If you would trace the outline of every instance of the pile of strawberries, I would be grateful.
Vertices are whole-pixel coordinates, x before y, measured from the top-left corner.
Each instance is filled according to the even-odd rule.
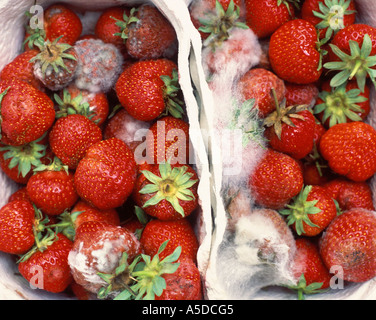
[[[291,269],[296,281],[290,287],[298,290],[300,298],[304,298],[304,293],[315,293],[330,289],[340,282],[364,282],[376,276],[376,217],[370,181],[376,172],[376,130],[366,121],[370,111],[370,87],[376,83],[376,28],[357,22],[356,0],[285,0],[222,0],[204,1],[196,0],[191,7],[192,19],[205,40],[204,45],[212,48],[213,57],[221,46],[228,45],[227,52],[234,56],[241,49],[239,43],[231,40],[235,29],[250,28],[258,38],[262,51],[259,63],[238,77],[235,90],[240,102],[252,101],[256,110],[265,150],[264,155],[252,172],[248,172],[248,191],[255,204],[254,209],[250,203],[247,210],[233,202],[228,212],[232,218],[251,214],[252,210],[263,211],[266,218],[273,212],[285,219],[272,219],[273,223],[286,224],[293,232],[296,251],[291,263]],[[212,75],[221,71],[208,65]],[[204,8],[203,2],[206,9],[199,14],[198,7]],[[214,61],[211,56],[206,63]]]
[[[42,27],[27,23],[22,52],[0,71],[0,117],[1,131],[0,164],[4,174],[20,186],[0,210],[0,249],[15,258],[20,275],[36,287],[51,292],[73,294],[82,299],[202,299],[201,281],[196,259],[198,242],[192,223],[198,204],[198,177],[193,166],[189,164],[189,125],[185,112],[184,100],[178,83],[177,40],[173,26],[152,4],[145,4],[132,8],[125,6],[112,7],[101,12],[95,26],[94,34],[82,34],[83,27],[79,15],[66,4],[54,4],[44,10]]]

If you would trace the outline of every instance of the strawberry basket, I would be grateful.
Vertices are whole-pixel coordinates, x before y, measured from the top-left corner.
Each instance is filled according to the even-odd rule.
[[[212,222],[210,200],[210,175],[205,143],[202,137],[200,125],[200,109],[196,94],[197,90],[195,86],[200,84],[191,82],[191,74],[196,72],[198,66],[193,66],[194,60],[190,60],[190,56],[195,56],[195,51],[200,55],[201,45],[199,38],[195,39],[194,46],[190,35],[198,33],[191,23],[188,8],[189,1],[178,0],[174,1],[149,0],[99,1],[60,1],[71,5],[81,19],[83,26],[82,34],[93,32],[93,26],[101,11],[109,7],[122,4],[132,6],[151,2],[169,21],[174,28],[178,39],[178,46],[177,63],[179,67],[179,82],[183,95],[190,127],[190,142],[192,146],[194,167],[197,171],[200,182],[198,189],[199,203],[199,208],[194,215],[194,228],[199,241],[199,248],[197,256],[197,263],[204,283],[210,250]],[[0,48],[1,52],[0,69],[10,62],[20,52],[24,36],[25,12],[29,10],[32,3],[28,1],[20,1],[13,3],[7,0],[2,0],[0,4],[0,14],[3,18],[4,26],[7,30],[0,39]],[[18,274],[15,260],[5,253],[0,253],[0,299],[71,299],[69,295],[51,293],[31,287],[29,283]],[[1,189],[0,204],[4,205],[8,200],[9,196],[18,189],[19,185],[10,179],[2,172],[0,178]],[[56,2],[42,0],[37,3],[45,8]]]
[[[251,69],[261,68],[270,70],[270,65],[267,59],[269,42],[249,31],[240,24],[228,31],[226,42],[219,37],[207,37],[213,30],[208,22],[212,15],[232,17],[235,10],[229,6],[226,11],[225,4],[230,2],[220,1],[223,6],[219,11],[201,4],[205,3],[198,0],[191,4],[190,10],[197,22],[202,17],[201,30],[204,36],[202,52],[190,57],[202,62],[193,74],[193,80],[197,82],[201,92],[202,113],[201,124],[210,139],[207,145],[212,177],[212,204],[214,215],[214,228],[212,246],[206,279],[206,287],[208,299],[230,300],[235,299],[276,300],[297,299],[298,294],[288,286],[296,282],[290,268],[296,248],[294,243],[295,231],[279,229],[281,219],[273,214],[257,211],[264,206],[258,204],[254,194],[248,193],[249,175],[263,159],[268,145],[264,137],[264,131],[257,124],[258,115],[252,114],[254,102],[246,100],[236,89],[240,77]],[[337,283],[332,283],[333,288],[319,293],[305,295],[306,299],[326,299],[330,300],[355,299],[376,299],[375,277],[366,281],[360,282],[346,281],[343,287],[335,287]],[[376,6],[374,2],[365,0],[355,0],[357,12],[356,23],[362,23],[375,27]],[[365,122],[375,128],[375,87],[370,83],[370,99],[371,110]],[[243,4],[257,5],[257,1],[233,1],[244,5],[239,7],[240,21],[247,21],[247,7]],[[369,186],[373,194],[371,202],[375,203],[375,179],[372,175],[368,180]],[[210,47],[217,40],[223,47],[217,46],[214,54]],[[255,97],[257,93],[250,84],[247,88]],[[265,198],[274,191],[270,188],[265,191]],[[264,171],[263,176],[270,176],[272,171]],[[283,183],[283,178],[278,178],[276,186]],[[279,83],[270,81],[275,90]],[[209,13],[204,19],[202,14],[206,9]],[[257,80],[253,80],[253,86],[257,86]],[[260,33],[266,30],[261,27]]]

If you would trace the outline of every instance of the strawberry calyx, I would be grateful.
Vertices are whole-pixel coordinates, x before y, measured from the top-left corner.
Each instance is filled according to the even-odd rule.
[[[44,75],[45,73],[52,68],[55,73],[58,73],[60,68],[67,71],[69,74],[72,71],[68,69],[64,62],[64,59],[68,59],[72,60],[77,61],[76,57],[72,54],[65,52],[74,47],[70,45],[65,43],[57,43],[63,37],[61,36],[52,41],[46,40],[43,45],[39,43],[37,44],[40,50],[38,54],[29,61],[34,63],[38,61],[41,63],[41,71]]]
[[[279,211],[281,215],[287,216],[286,222],[289,226],[295,223],[295,228],[298,235],[305,233],[303,222],[312,227],[319,227],[310,221],[309,215],[320,213],[322,210],[316,206],[318,200],[307,201],[307,198],[312,189],[312,184],[304,187],[301,191],[293,200],[291,204],[286,205],[287,209],[283,209]]]
[[[32,166],[37,167],[42,166],[41,158],[45,156],[47,147],[48,146],[38,143],[45,138],[45,134],[36,140],[24,145],[18,146],[4,145],[0,147],[0,151],[5,151],[3,155],[4,160],[11,159],[8,168],[12,169],[18,165],[18,175],[25,177],[32,170]]]
[[[196,198],[190,189],[198,180],[192,180],[193,173],[187,172],[188,166],[174,167],[173,169],[170,164],[167,162],[159,164],[159,169],[160,177],[147,170],[142,170],[141,172],[151,183],[144,186],[139,192],[141,194],[154,194],[154,196],[144,203],[143,208],[158,204],[160,201],[165,200],[171,204],[177,213],[178,212],[182,217],[186,216],[184,210],[178,200],[187,201],[191,201]]]
[[[335,61],[324,63],[324,68],[331,70],[339,71],[331,80],[330,85],[333,87],[337,87],[345,83],[349,80],[356,79],[359,88],[363,93],[365,86],[367,77],[369,77],[376,88],[376,70],[371,68],[376,66],[376,55],[371,56],[372,44],[371,37],[366,33],[363,38],[361,49],[358,42],[353,40],[349,40],[350,52],[350,56],[342,51],[334,44],[329,44],[334,54],[338,56],[341,61]]]
[[[321,289],[323,285],[323,282],[314,282],[308,285],[305,278],[304,273],[300,276],[300,277],[296,285],[288,285],[287,288],[294,290],[296,290],[298,295],[298,300],[305,300],[305,295],[309,294],[313,294],[322,293],[328,291],[328,289]]]
[[[215,49],[221,46],[223,42],[229,38],[229,33],[232,28],[236,27],[237,28],[246,29],[250,28],[244,23],[239,21],[240,15],[240,8],[234,4],[234,0],[231,0],[226,11],[224,9],[221,3],[217,0],[216,1],[215,10],[207,14],[207,17],[199,19],[201,25],[198,30],[205,33],[209,33],[209,36],[203,43],[204,46],[211,46],[214,52]]]
[[[26,43],[29,49],[33,49],[34,47],[35,46],[40,47],[44,42],[46,38],[46,33],[44,28],[39,28],[36,26],[31,27],[30,25],[30,21],[28,21],[28,22],[25,26],[26,32],[28,35],[24,41],[22,45],[24,50]],[[31,17],[36,17],[31,13],[32,12],[26,11],[25,16],[30,20]]]
[[[96,115],[95,111],[91,108],[89,103],[83,99],[83,96],[81,92],[76,97],[72,98],[68,90],[65,87],[63,90],[63,99],[58,94],[54,93],[54,99],[58,105],[58,109],[56,112],[56,119],[57,119],[73,114],[78,114],[83,115],[89,119],[92,120]],[[99,119],[94,121],[95,123],[99,123]]]
[[[319,8],[320,12],[316,11],[312,11],[314,16],[323,20],[314,26],[318,29],[327,29],[325,35],[326,42],[332,37],[333,33],[334,34],[345,27],[344,24],[344,15],[351,15],[357,11],[351,10],[347,10],[352,0],[327,0],[323,2],[319,2]]]
[[[291,4],[296,7],[295,8],[299,10],[300,8],[300,0],[278,0],[277,3],[278,6],[282,5],[281,4],[285,5],[287,9],[290,16],[291,17],[293,17],[293,15],[290,9],[290,5],[288,4]]]
[[[166,116],[169,114],[176,118],[182,118],[184,111],[182,107],[185,103],[179,99],[180,89],[179,81],[178,76],[178,72],[175,68],[172,72],[172,77],[165,75],[161,75],[160,77],[164,84],[163,90],[163,94],[165,103],[165,111],[159,116],[162,117]]]
[[[50,164],[45,164],[41,163],[33,170],[34,172],[49,171],[61,171],[63,170],[67,173],[65,174],[69,174],[69,168],[68,166],[63,164],[61,160],[57,157],[55,156],[53,160],[52,160]]]
[[[56,233],[60,233],[64,235],[69,239],[73,241],[75,237],[75,222],[78,216],[85,211],[75,211],[73,212],[65,211],[58,216],[58,217],[60,221],[55,224],[53,224],[49,225],[49,228],[54,228],[56,231]]]
[[[119,27],[121,31],[117,33],[113,34],[116,36],[120,36],[124,41],[129,38],[129,28],[130,24],[138,22],[139,20],[135,15],[135,13],[139,10],[136,8],[132,8],[130,11],[129,17],[126,13],[126,11],[123,12],[123,20],[121,20],[111,16],[111,18],[115,20],[116,21],[115,25]]]
[[[363,119],[357,114],[365,111],[356,103],[361,103],[367,101],[368,99],[361,95],[361,90],[356,88],[346,91],[346,84],[343,84],[338,87],[332,89],[332,92],[324,91],[320,92],[318,96],[323,102],[315,106],[313,110],[315,115],[323,112],[322,123],[325,123],[329,118],[329,127],[339,123],[346,123],[348,119],[355,121],[360,121]]]
[[[291,118],[299,119],[305,122],[305,118],[301,115],[297,114],[300,112],[308,109],[308,105],[294,105],[286,107],[286,99],[283,100],[281,104],[279,104],[278,99],[276,93],[274,89],[272,89],[272,93],[275,101],[276,110],[271,113],[264,119],[263,124],[266,127],[273,127],[274,131],[277,136],[279,140],[281,140],[282,128],[283,123],[293,127],[296,125],[292,122]]]

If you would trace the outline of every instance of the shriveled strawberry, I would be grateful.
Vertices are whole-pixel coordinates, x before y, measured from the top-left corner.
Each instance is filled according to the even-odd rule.
[[[258,110],[260,117],[264,117],[276,109],[275,100],[272,93],[272,88],[276,92],[278,103],[281,103],[285,94],[285,88],[284,81],[272,72],[263,68],[252,68],[241,77],[237,83],[237,90],[241,96],[241,100],[244,101],[251,99],[255,99],[255,106]]]
[[[55,112],[52,100],[44,93],[22,80],[4,80],[0,81],[0,104],[1,142],[6,144],[18,146],[26,144],[36,140],[42,136],[52,125],[55,119]]]
[[[321,54],[317,46],[317,36],[315,26],[303,19],[295,19],[287,22],[277,29],[271,36],[269,46],[269,57],[272,69],[278,77],[286,81],[298,84],[306,84],[316,82],[320,77],[322,72],[321,61]]]
[[[109,113],[109,102],[107,97],[105,93],[101,92],[92,93],[86,90],[81,90],[73,83],[72,83],[64,88],[59,94],[55,94],[54,97],[59,109],[56,113],[56,118],[60,118],[69,114],[81,114],[87,117],[94,122],[100,127],[106,120]]]
[[[43,90],[43,85],[40,80],[37,79],[34,74],[34,64],[30,60],[36,56],[39,52],[38,50],[32,49],[19,54],[1,70],[0,75],[0,80],[14,79],[15,78],[26,82],[30,84],[39,90]]]
[[[302,170],[297,161],[288,155],[269,149],[268,149],[253,171],[249,175],[248,186],[257,204],[274,209],[280,209],[299,193],[303,186],[303,181]]]
[[[160,246],[164,242],[168,240],[169,241],[164,251],[160,254],[160,258],[162,259],[172,253],[177,247],[181,246],[181,253],[179,260],[186,257],[194,261],[197,261],[198,240],[193,228],[189,221],[185,219],[166,221],[156,219],[148,222],[143,230],[140,241],[143,247],[144,253],[152,257],[157,253]]]
[[[337,215],[337,209],[334,201],[322,186],[305,186],[302,190],[290,203],[286,205],[286,209],[280,210],[280,214],[287,216],[288,225],[292,225],[292,226],[298,235],[311,236],[316,236],[324,230]]]
[[[188,165],[172,165],[167,162],[150,166],[148,170],[142,170],[136,181],[133,193],[136,204],[142,208],[146,213],[153,217],[163,220],[173,220],[185,218],[191,214],[198,206],[198,196],[197,192],[198,184],[198,176],[194,169]]]
[[[329,288],[331,276],[328,269],[323,262],[319,252],[319,247],[314,242],[307,238],[301,238],[295,239],[296,247],[296,252],[293,259],[292,266],[292,272],[297,281],[297,284],[293,286],[288,287],[297,291],[299,300],[304,300],[306,294],[314,294],[322,292]]]
[[[296,84],[285,81],[285,85],[286,91],[285,93],[286,103],[287,106],[292,105],[307,105],[311,107],[315,104],[319,91],[318,87],[314,83],[304,84]]]
[[[180,259],[179,262],[180,264],[177,270],[173,273],[162,275],[166,282],[166,288],[160,296],[155,296],[155,300],[202,300],[203,295],[202,291],[202,287],[201,278],[199,270],[196,265],[192,260],[188,259]]]
[[[349,80],[356,79],[359,88],[363,93],[366,86],[366,81],[369,77],[373,83],[375,83],[376,73],[375,69],[376,41],[376,28],[365,24],[354,23],[337,32],[329,45],[330,46],[329,55],[330,60],[323,66],[327,69],[338,72],[332,78],[330,83],[332,87],[337,87],[345,83]]]
[[[351,209],[336,217],[328,227],[322,237],[320,243],[320,253],[324,262],[328,269],[334,266],[343,268],[336,275],[337,277],[350,282],[363,282],[373,278],[376,274],[376,245],[375,241],[376,223],[376,217],[373,211],[362,209]]]
[[[71,169],[76,169],[79,162],[84,156],[86,151],[89,147],[102,140],[102,131],[95,123],[83,115],[77,114],[70,114],[71,115],[58,119],[53,126],[49,134],[49,140],[50,146],[55,155],[66,165]]]
[[[166,116],[159,119],[151,125],[146,137],[146,161],[150,164],[159,164],[168,161],[173,164],[177,163],[180,164],[188,164],[190,160],[190,146],[189,123],[185,120],[176,118],[172,116]]]
[[[316,27],[319,32],[320,39],[325,39],[330,40],[338,31],[351,24],[355,23],[356,11],[355,1],[349,0],[334,1],[332,0],[324,2],[320,0],[308,0],[303,2],[301,9],[301,18],[310,22]]]
[[[327,160],[330,168],[338,174],[345,176],[349,179],[355,181],[364,181],[371,177],[376,171],[376,130],[371,126],[363,122],[356,121],[348,123],[340,123],[328,129],[326,133],[322,136],[319,147],[320,154]]]
[[[270,36],[281,26],[286,22],[295,18],[295,11],[298,7],[299,1],[295,0],[282,0],[278,1],[272,0],[245,0],[246,23],[259,38],[265,38]]]
[[[96,207],[103,210],[121,206],[132,192],[136,178],[137,167],[132,153],[129,147],[122,141],[116,138],[112,138],[98,142],[91,146],[79,163],[76,169],[74,177],[74,181],[77,192],[81,198]]]
[[[52,234],[54,233],[48,235],[40,241],[39,245],[34,252],[22,258],[22,259],[18,266],[19,271],[23,277],[36,287],[50,292],[57,293],[62,292],[69,286],[72,281],[72,277],[68,263],[68,255],[72,248],[72,242],[62,234]]]
[[[263,123],[266,127],[264,134],[269,141],[269,145],[275,150],[285,153],[296,159],[301,159],[307,156],[313,149],[315,119],[307,105],[297,105],[287,106],[284,101],[280,106],[277,100],[277,96],[275,96],[275,103],[276,111],[272,112],[265,118]]]
[[[314,108],[314,112],[324,125],[327,128],[332,126],[338,123],[342,123],[354,121],[364,121],[370,112],[370,105],[369,98],[370,92],[369,87],[365,87],[363,93],[359,88],[356,81],[352,80],[333,89],[330,85],[330,80],[328,80],[323,82],[316,104]]]
[[[167,19],[155,6],[148,4],[143,4],[136,9],[135,17],[138,19],[136,23],[129,24],[127,32],[125,45],[130,56],[139,60],[154,59],[163,58],[161,57],[171,58],[176,51],[176,43],[177,39],[175,30],[171,24]]]
[[[74,186],[73,179],[73,174],[63,167],[59,159],[56,158],[50,165],[43,165],[36,168],[37,172],[32,176],[30,178],[27,183],[27,193],[32,202],[45,213],[49,215],[58,215],[70,208],[76,203],[79,198]]]
[[[158,59],[156,60],[148,60],[135,62],[123,71],[116,83],[115,90],[118,98],[121,104],[131,116],[142,121],[150,121],[155,119],[161,115],[166,111],[179,118],[182,112],[181,102],[178,96],[180,89],[178,82],[177,66],[173,61],[166,59]]]
[[[110,274],[115,272],[121,260],[123,253],[127,253],[127,259],[129,263],[140,253],[141,248],[140,243],[132,233],[119,226],[115,226],[102,222],[94,221],[90,221],[82,224],[78,227],[74,243],[68,259],[69,264],[74,280],[80,285],[90,292],[94,293],[98,293],[99,289],[106,286],[106,282],[97,273],[103,273]],[[127,285],[126,271],[123,279],[119,278],[119,285],[122,279]]]

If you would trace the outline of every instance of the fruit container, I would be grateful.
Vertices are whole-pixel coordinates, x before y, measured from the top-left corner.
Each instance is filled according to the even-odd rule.
[[[195,56],[195,51],[200,55],[201,45],[199,37],[195,41],[195,46],[192,45],[191,34],[198,33],[191,23],[188,8],[189,0],[176,0],[172,1],[156,0],[136,0],[80,1],[76,0],[64,1],[60,2],[70,4],[83,21],[83,33],[93,31],[93,26],[101,11],[108,7],[123,4],[131,6],[146,3],[154,4],[174,27],[178,40],[178,49],[177,60],[180,77],[179,81],[183,94],[190,126],[191,142],[194,153],[194,166],[198,173],[200,180],[198,191],[199,197],[199,208],[194,215],[194,227],[199,240],[200,247],[198,252],[197,261],[203,282],[205,282],[205,276],[209,255],[211,242],[212,216],[210,200],[210,179],[209,164],[206,151],[206,147],[200,128],[200,107],[197,99],[199,95],[197,89],[191,80],[191,73],[196,71],[197,67],[191,65],[190,56]],[[3,23],[6,30],[0,38],[0,70],[20,52],[24,34],[25,12],[30,10],[31,1],[22,0],[15,3],[9,0],[0,0],[0,15],[3,19]],[[0,252],[0,299],[74,299],[73,296],[51,293],[31,287],[19,274],[14,259],[7,254]],[[0,197],[0,205],[5,205],[9,196],[20,187],[1,172],[0,177],[1,192]],[[56,2],[42,0],[37,3],[44,8]]]
[[[274,251],[277,258],[273,263],[265,263],[260,260],[258,248],[267,234],[272,244],[275,231],[272,220],[255,216],[252,220],[242,220],[235,229],[234,223],[243,212],[249,212],[249,207],[255,201],[242,191],[247,189],[248,177],[247,173],[259,163],[264,151],[260,145],[265,146],[263,141],[241,143],[245,129],[249,132],[257,128],[251,126],[247,128],[241,126],[248,120],[250,106],[246,110],[247,114],[244,119],[241,112],[234,112],[233,105],[234,96],[232,91],[239,75],[256,66],[264,66],[265,42],[249,34],[243,37],[244,42],[233,50],[229,49],[222,57],[218,54],[217,58],[221,65],[216,70],[211,64],[209,49],[205,48],[190,58],[203,63],[191,63],[198,67],[193,74],[193,81],[200,90],[200,102],[202,106],[201,126],[207,137],[206,142],[210,164],[212,189],[212,204],[214,216],[212,246],[206,278],[207,298],[215,300],[278,300],[297,299],[297,293],[284,287],[293,279],[287,267],[292,256],[289,248],[295,249],[293,244],[289,247],[284,244]],[[306,299],[332,300],[353,299],[376,299],[376,287],[374,278],[365,282],[346,282],[344,288],[305,296]],[[356,22],[376,27],[376,2],[366,0],[356,0],[357,18]],[[375,88],[370,84],[371,96],[370,94],[371,111],[366,122],[376,129],[376,115]],[[369,181],[375,204],[375,180],[374,175]],[[201,1],[192,1],[190,12],[200,15],[200,10],[193,9],[192,5]],[[233,124],[232,119],[237,120],[237,125]],[[241,105],[238,110],[247,106]],[[252,131],[258,136],[259,132]]]

